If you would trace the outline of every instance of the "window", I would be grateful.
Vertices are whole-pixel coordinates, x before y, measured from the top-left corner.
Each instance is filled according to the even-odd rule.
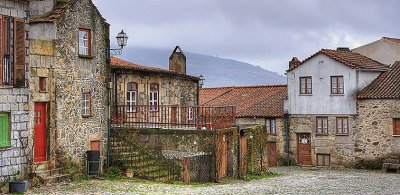
[[[42,111],[40,110],[35,110],[34,113],[34,124],[37,125],[41,124]]]
[[[188,110],[188,120],[191,121],[192,121],[194,117],[193,118],[194,114],[194,108],[193,107],[189,107]]]
[[[348,118],[338,117],[336,120],[336,124],[337,134],[342,135],[348,135],[349,133],[349,127]]]
[[[79,55],[84,56],[91,56],[91,31],[88,29],[79,29]]]
[[[393,135],[400,135],[400,118],[394,118],[393,121]]]
[[[316,133],[319,134],[328,134],[328,118],[326,117],[317,117],[316,122],[317,123],[316,126]]]
[[[9,114],[7,113],[0,113],[0,147],[5,147],[10,146],[10,140],[9,125]]]
[[[91,116],[92,112],[92,97],[91,93],[83,93],[82,98],[82,115],[85,116]]]
[[[137,98],[137,83],[131,82],[130,81],[127,85],[127,106],[128,104],[127,112],[136,112]]]
[[[312,77],[300,77],[300,94],[312,94]]]
[[[46,78],[44,77],[39,77],[39,92],[46,92],[47,90],[46,82]]]
[[[330,154],[317,154],[317,166],[330,166]]]
[[[25,86],[25,58],[26,54],[25,41],[26,32],[25,29],[25,23],[23,19],[4,16],[0,16],[0,86],[9,86],[20,87]]]
[[[332,76],[331,79],[331,94],[344,94],[344,81],[343,76]]]
[[[274,134],[276,134],[276,123],[275,119],[266,119],[266,127],[267,133]]]
[[[158,107],[159,93],[159,88],[158,84],[150,84],[150,111],[158,111]]]

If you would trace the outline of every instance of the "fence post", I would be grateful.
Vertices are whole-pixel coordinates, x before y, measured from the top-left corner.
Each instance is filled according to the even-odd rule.
[[[183,182],[187,184],[191,183],[190,182],[190,173],[189,169],[190,165],[189,157],[183,157],[182,161],[183,171]]]
[[[110,165],[110,139],[111,127],[111,123],[109,117],[107,120],[107,128],[108,132],[107,137],[107,167],[111,166]]]

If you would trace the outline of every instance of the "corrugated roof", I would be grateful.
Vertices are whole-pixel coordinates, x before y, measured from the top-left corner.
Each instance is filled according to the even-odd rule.
[[[388,67],[376,61],[358,53],[349,51],[339,50],[321,49],[321,50],[307,58],[297,65],[294,66],[287,71],[289,71],[294,69],[299,66],[300,66],[309,60],[317,55],[322,54],[327,56],[334,60],[339,62],[351,68],[356,68],[374,70],[379,70],[384,71],[388,70]]]
[[[383,73],[377,78],[369,85],[358,94],[357,98],[362,99],[400,99],[400,61],[396,61],[389,70],[384,73]]]
[[[209,88],[204,88],[200,90],[200,104],[206,106],[236,106],[236,117],[282,117],[284,114],[284,101],[287,97],[287,85],[265,85],[263,86],[247,86],[235,87]]]

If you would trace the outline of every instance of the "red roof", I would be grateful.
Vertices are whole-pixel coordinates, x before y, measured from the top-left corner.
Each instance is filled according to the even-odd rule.
[[[388,67],[378,62],[363,55],[354,52],[342,50],[321,49],[321,50],[314,54],[309,57],[297,65],[288,70],[289,71],[294,69],[299,66],[300,66],[309,60],[317,55],[322,54],[327,56],[331,58],[332,59],[352,68],[368,69],[379,70],[383,71],[388,70]]]
[[[161,74],[165,74],[178,76],[195,80],[199,80],[199,78],[174,71],[165,69],[152,67],[148,66],[139,65],[131,62],[128,62],[113,56],[111,56],[111,68],[114,69],[125,69],[138,71],[143,72],[156,73]]]
[[[396,38],[382,37],[382,38],[393,42],[396,43],[400,44],[400,39]]]
[[[250,86],[232,87],[210,88],[202,88],[200,91],[200,104],[206,106],[236,106],[236,117],[282,117],[284,113],[284,101],[287,97],[287,85],[266,85],[264,86]]]
[[[400,99],[400,61],[396,61],[392,66],[389,71],[387,71],[383,73],[369,85],[358,94],[357,98],[362,99]]]

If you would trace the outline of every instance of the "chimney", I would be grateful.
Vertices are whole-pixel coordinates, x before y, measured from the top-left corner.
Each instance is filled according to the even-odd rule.
[[[339,47],[335,50],[337,51],[350,52],[352,51],[347,47]]]
[[[186,74],[186,58],[183,52],[179,46],[176,46],[169,59],[169,70],[175,71],[184,74]]]
[[[295,68],[300,65],[301,61],[296,57],[293,57],[291,61],[289,61],[289,70],[293,69],[294,68]]]
[[[42,15],[51,11],[52,11],[55,6],[57,2],[57,0],[32,0],[29,2],[29,6],[30,16],[37,16]]]

